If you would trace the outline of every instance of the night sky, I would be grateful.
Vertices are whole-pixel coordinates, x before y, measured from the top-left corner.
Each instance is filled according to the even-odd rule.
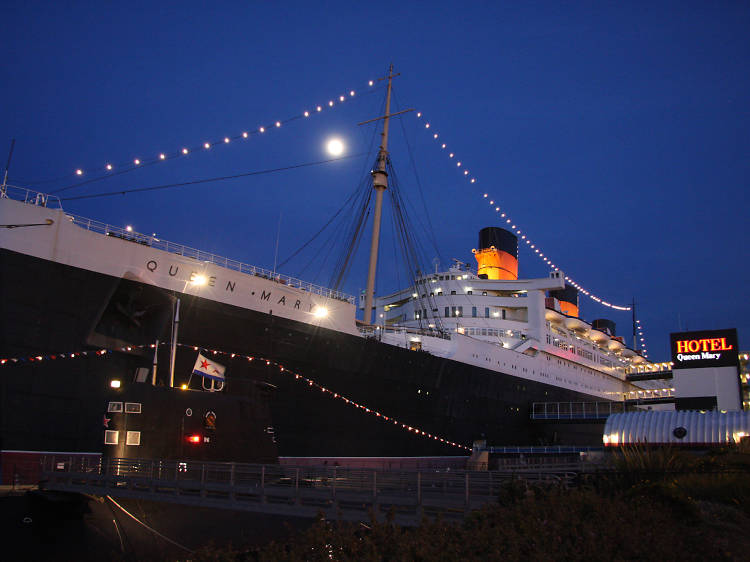
[[[0,8],[3,88],[0,94],[0,147],[3,163],[12,138],[17,139],[8,182],[59,195],[67,211],[272,269],[279,226],[278,262],[282,262],[325,224],[367,175],[375,154],[375,126],[356,124],[383,114],[383,82],[369,88],[368,81],[385,75],[391,61],[402,75],[394,81],[394,110],[418,109],[392,121],[391,158],[429,269],[437,256],[444,268],[454,257],[470,263],[480,227],[502,224],[496,205],[563,271],[605,301],[623,305],[636,298],[651,360],[667,360],[671,331],[737,327],[742,349],[750,349],[750,275],[746,230],[750,160],[750,3],[746,2],[506,2],[239,2],[121,3],[5,1]],[[326,285],[342,243],[334,224],[279,271]],[[63,198],[290,167],[329,159],[324,143],[333,136],[345,141],[347,159],[284,171],[116,197],[69,200]],[[405,283],[404,268],[396,265],[390,213],[387,210],[377,290],[382,295]],[[612,311],[582,296],[582,315],[587,319],[610,317],[630,342],[630,313]],[[369,229],[343,289],[355,295],[364,288]],[[520,261],[521,277],[548,276],[549,268],[522,243]],[[68,189],[71,185],[105,176],[107,162],[120,174]],[[247,130],[250,138],[222,142]],[[167,160],[146,166],[163,152]],[[144,164],[131,172],[136,157]],[[306,109],[312,117],[295,119]]]

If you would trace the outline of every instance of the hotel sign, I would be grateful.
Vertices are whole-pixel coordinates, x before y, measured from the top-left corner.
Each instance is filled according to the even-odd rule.
[[[670,334],[673,369],[684,369],[738,366],[738,346],[736,329],[674,333]]]

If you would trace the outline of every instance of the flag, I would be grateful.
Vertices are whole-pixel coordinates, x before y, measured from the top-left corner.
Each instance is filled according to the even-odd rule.
[[[225,366],[222,365],[208,359],[199,353],[194,366],[193,374],[221,381],[225,381]]]

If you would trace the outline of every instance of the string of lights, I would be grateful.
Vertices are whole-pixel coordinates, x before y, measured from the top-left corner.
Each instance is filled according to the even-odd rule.
[[[641,322],[638,318],[636,321],[636,325],[638,336],[640,343],[640,350],[645,358],[648,359],[648,354],[644,336],[643,327]]]
[[[280,373],[288,375],[303,384],[309,389],[321,392],[332,399],[341,400],[346,404],[389,424],[396,426],[412,434],[470,452],[472,448],[428,432],[423,429],[409,425],[336,392],[301,374],[290,369],[275,361],[261,357],[251,356],[217,350],[212,350],[186,344],[177,344],[181,347],[191,348],[195,351],[203,350],[212,354],[244,359],[251,362],[255,361],[278,368]],[[15,358],[6,358],[0,359],[0,366],[54,360],[81,358],[90,356],[99,357],[111,354],[113,350],[102,349],[91,351],[82,351]],[[130,352],[136,349],[156,348],[155,344],[120,347],[115,351]]]
[[[90,174],[102,173],[105,177],[112,174],[117,170],[121,171],[125,169],[130,170],[148,165],[186,156],[193,152],[200,150],[209,150],[218,146],[228,145],[232,142],[240,140],[246,141],[255,136],[259,136],[279,128],[292,121],[300,119],[305,119],[329,109],[339,106],[346,101],[355,97],[356,93],[355,89],[349,89],[347,93],[330,98],[327,102],[318,104],[311,104],[309,108],[286,119],[271,121],[267,124],[251,129],[247,129],[238,133],[192,145],[186,145],[175,151],[165,151],[151,157],[137,157],[125,163],[118,165],[108,162],[102,167],[96,166],[75,169],[74,175],[79,177]],[[375,80],[368,80],[368,87],[372,88],[375,84]]]
[[[505,225],[505,228],[510,230],[520,237],[522,243],[525,243],[540,260],[553,271],[559,271],[558,267],[540,248],[538,244],[533,242],[528,235],[523,232],[518,225],[488,192],[483,192],[482,197],[488,201],[489,205]],[[464,179],[470,184],[475,184],[479,180],[466,167],[463,161],[453,151],[449,149],[447,144],[434,129],[429,121],[425,119],[424,128],[430,135],[433,140],[439,144],[441,150],[445,151],[449,159],[455,162],[456,167]],[[570,277],[566,275],[565,280],[580,292],[599,304],[620,311],[629,311],[632,307],[613,304],[599,297]],[[423,112],[416,112],[417,119],[423,119]]]

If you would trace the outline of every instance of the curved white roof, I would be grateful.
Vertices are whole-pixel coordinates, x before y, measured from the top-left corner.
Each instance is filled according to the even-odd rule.
[[[616,446],[640,443],[644,444],[705,445],[730,444],[739,442],[742,437],[750,436],[750,411],[732,411],[728,412],[712,411],[682,411],[643,411],[614,414],[607,419],[603,436],[604,445]]]

